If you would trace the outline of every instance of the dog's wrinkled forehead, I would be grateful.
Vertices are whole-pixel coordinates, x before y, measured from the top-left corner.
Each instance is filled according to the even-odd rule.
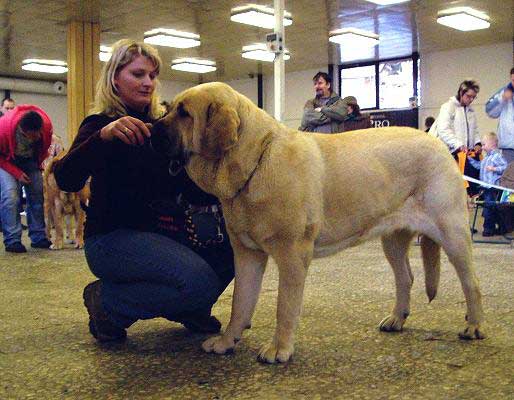
[[[186,90],[180,94],[174,99],[173,104],[174,109],[179,113],[185,111],[190,113],[195,110],[201,112],[205,112],[210,105],[214,103],[220,103],[225,105],[234,106],[236,105],[237,98],[235,95],[235,91],[229,86],[223,83],[217,82],[202,84]]]

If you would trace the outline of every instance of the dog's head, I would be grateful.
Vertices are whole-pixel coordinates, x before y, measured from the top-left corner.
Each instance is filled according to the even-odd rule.
[[[153,125],[151,139],[152,147],[157,151],[165,155],[174,162],[175,167],[185,166],[191,155],[198,155],[209,160],[217,160],[237,142],[240,120],[237,112],[238,102],[237,93],[228,85],[221,83],[208,83],[191,88],[177,95],[171,104],[169,113]]]

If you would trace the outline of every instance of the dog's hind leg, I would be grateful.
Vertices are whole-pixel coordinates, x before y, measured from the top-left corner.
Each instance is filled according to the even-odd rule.
[[[472,263],[472,248],[469,227],[467,222],[459,225],[448,226],[443,235],[442,242],[442,246],[451,262],[455,268],[461,284],[465,297],[467,306],[466,321],[467,323],[465,329],[459,333],[459,338],[468,340],[477,339],[483,339],[485,336],[481,330],[480,325],[483,318],[483,312],[478,281]]]
[[[381,321],[379,325],[379,329],[386,332],[401,331],[406,319],[410,312],[410,293],[413,282],[413,277],[408,258],[408,252],[412,238],[414,236],[412,232],[405,230],[399,230],[382,237],[382,244],[384,252],[394,272],[396,291],[396,301],[392,313]]]
[[[203,342],[202,347],[204,351],[219,354],[225,354],[233,349],[242,336],[242,332],[251,325],[251,320],[254,312],[261,288],[263,276],[268,255],[260,251],[246,248],[239,242],[231,238],[231,242],[234,250],[235,268],[235,277],[231,316],[230,321],[225,331],[222,335],[210,338]]]
[[[74,213],[75,217],[75,248],[80,249],[84,247],[84,225],[86,216],[84,211],[81,209],[79,204],[78,209],[76,209]]]
[[[52,228],[54,225],[54,220],[53,211],[51,205],[51,200],[50,200],[46,190],[45,189],[44,200],[44,210],[45,230],[46,236],[49,241],[52,238],[51,233]]]
[[[54,201],[53,210],[53,217],[55,232],[55,239],[52,244],[50,248],[54,250],[63,249],[63,229],[64,231],[63,224],[63,209],[62,202],[56,197]]]
[[[75,236],[73,233],[73,226],[72,215],[68,214],[64,216],[64,218],[66,229],[66,235],[64,239],[64,243],[70,244],[75,242]]]

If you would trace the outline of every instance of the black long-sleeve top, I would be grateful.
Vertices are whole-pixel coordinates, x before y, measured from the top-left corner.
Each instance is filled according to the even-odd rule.
[[[128,145],[115,138],[113,141],[104,141],[100,136],[100,129],[116,119],[102,114],[88,116],[80,126],[79,131],[67,155],[55,164],[54,171],[57,183],[62,190],[72,192],[80,191],[91,176],[91,197],[86,211],[87,215],[85,230],[85,237],[108,232],[121,228],[128,228],[151,232],[155,227],[155,213],[151,208],[151,204],[161,200],[173,200],[179,192],[193,205],[206,205],[216,203],[216,198],[202,191],[196,186],[184,172],[176,177],[170,176],[168,172],[168,161],[150,147],[148,141],[143,145]],[[127,114],[146,123],[153,122],[147,115],[132,111]]]

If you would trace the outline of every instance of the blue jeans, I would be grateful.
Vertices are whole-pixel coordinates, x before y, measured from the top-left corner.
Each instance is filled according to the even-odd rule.
[[[174,319],[182,314],[198,311],[208,312],[229,283],[223,282],[205,260],[188,248],[163,235],[126,229],[119,229],[110,233],[95,235],[86,239],[84,248],[87,261],[92,273],[102,281],[102,303],[112,322],[119,327],[126,328],[138,320],[159,317]]]
[[[501,217],[498,206],[496,202],[499,198],[500,194],[499,190],[493,188],[489,188],[484,190],[483,195],[484,206],[483,213],[484,222],[483,226],[483,230],[491,233],[496,230],[496,223],[500,230],[504,230],[504,224]]]
[[[0,168],[0,214],[2,223],[3,239],[5,246],[11,245],[17,242],[21,242],[22,229],[21,220],[18,207],[20,202],[20,189],[23,185],[27,198],[27,221],[29,236],[32,243],[36,243],[46,238],[44,217],[43,198],[43,182],[41,172],[36,161],[32,160],[18,161],[17,166],[25,172],[31,180],[30,184],[24,185],[8,172]]]

